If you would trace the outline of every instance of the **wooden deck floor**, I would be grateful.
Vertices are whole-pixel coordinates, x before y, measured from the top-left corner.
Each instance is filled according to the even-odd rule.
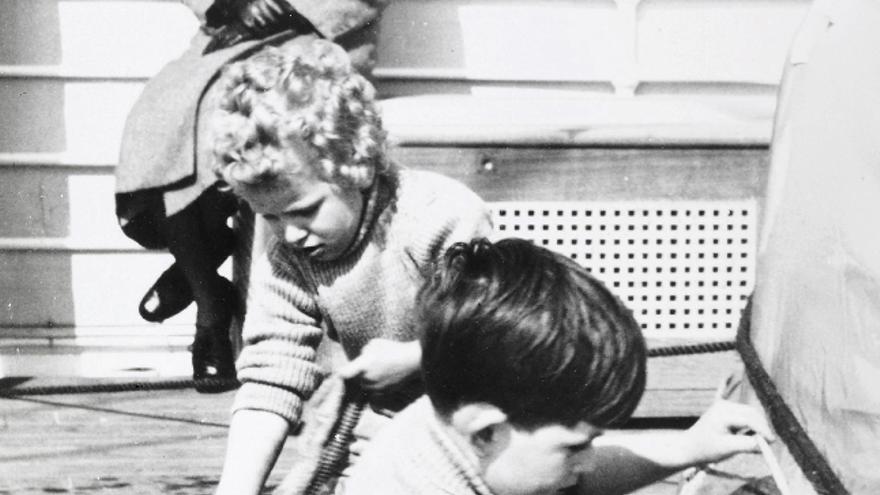
[[[164,494],[199,495],[212,493],[221,469],[224,453],[229,411],[234,392],[206,396],[189,389],[112,393],[98,393],[0,398],[0,495],[61,493],[102,494]],[[708,403],[722,371],[736,366],[733,352],[684,358],[656,358],[651,360],[649,390],[637,414],[641,416],[682,416]],[[279,482],[294,460],[292,449],[286,448],[270,479],[266,493]],[[677,490],[677,477],[641,490],[638,495],[674,495]],[[745,480],[716,479],[702,494],[728,494]],[[739,459],[731,471],[760,474],[761,466],[752,458]],[[30,380],[21,385],[43,385],[72,381],[56,377]]]
[[[0,410],[0,494],[60,493],[134,493],[204,494],[211,493],[222,465],[230,406],[233,394],[203,395],[192,390],[73,395],[40,396],[1,400]]]

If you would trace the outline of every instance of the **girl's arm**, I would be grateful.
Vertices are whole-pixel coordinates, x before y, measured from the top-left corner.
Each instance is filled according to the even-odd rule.
[[[244,409],[233,414],[229,430],[225,460],[216,495],[258,495],[262,488],[284,444],[288,431],[288,421],[277,414],[265,411]]]
[[[316,350],[322,339],[323,332],[318,321],[319,313],[314,299],[303,287],[299,274],[276,261],[281,257],[272,243],[256,258],[252,268],[247,317],[242,333],[244,346],[237,360],[238,377],[242,384],[235,396],[223,470],[217,494],[257,494],[274,466],[290,426],[299,423],[305,397],[310,397],[322,380],[324,372],[316,362]]]

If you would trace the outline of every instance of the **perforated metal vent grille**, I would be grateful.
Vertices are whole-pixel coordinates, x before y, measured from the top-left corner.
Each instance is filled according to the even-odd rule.
[[[497,202],[491,204],[498,237],[521,237],[568,256],[583,265],[615,292],[634,312],[644,330],[685,334],[691,332],[733,331],[754,283],[755,205],[753,200],[725,201],[578,202]]]

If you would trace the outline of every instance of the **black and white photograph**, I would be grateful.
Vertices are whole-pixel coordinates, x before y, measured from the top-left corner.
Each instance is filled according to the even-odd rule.
[[[879,0],[0,0],[0,495],[74,494],[139,495],[868,495],[880,493],[880,233],[880,11]]]

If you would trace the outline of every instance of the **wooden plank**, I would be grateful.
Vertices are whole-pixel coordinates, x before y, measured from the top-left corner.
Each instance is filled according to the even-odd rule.
[[[529,91],[509,83],[503,90],[487,94],[433,94],[384,100],[382,107],[385,125],[392,141],[407,146],[417,146],[550,147],[627,147],[636,148],[673,146],[705,147],[709,146],[766,147],[770,137],[775,98],[771,87],[736,95],[684,96],[665,98],[634,96],[602,96],[585,94],[586,88],[570,87],[567,94]]]
[[[78,154],[115,159],[118,153],[123,125],[128,112],[143,87],[143,83],[125,82],[100,82],[84,81],[70,82],[52,79],[27,80],[23,79],[0,79],[0,112],[8,122],[16,122],[15,126],[6,126],[0,136],[0,149],[4,152],[33,152]]]
[[[100,395],[96,394],[17,399],[0,399],[0,414],[4,433],[0,451],[0,493],[42,493],[60,490],[78,493],[95,490],[105,493],[158,493],[203,494],[212,489],[219,477],[225,450],[226,426],[233,393],[203,395],[191,390],[155,392],[136,392]],[[294,453],[287,449],[270,479],[270,486],[277,484],[292,463]]]
[[[192,327],[188,336],[170,337],[161,333],[150,339],[132,339],[129,346],[102,347],[83,345],[70,346],[32,345],[25,339],[21,345],[12,345],[0,349],[0,376],[14,377],[27,376],[52,377],[59,376],[100,377],[123,377],[129,380],[138,380],[162,377],[185,378],[191,375],[191,358],[187,347],[192,341]]]
[[[111,172],[116,165],[116,156],[99,156],[91,152],[86,153],[46,152],[1,152],[0,157],[0,167],[9,168],[63,168],[70,169],[70,174],[79,171],[93,172],[98,171],[106,173]]]
[[[212,395],[198,394],[191,390],[50,396],[14,399],[0,399],[0,429],[4,433],[0,446],[0,495],[55,492],[83,493],[93,491],[109,494],[154,493],[205,494],[213,490],[219,476],[225,451],[226,425],[234,392]],[[708,495],[727,495],[753,477],[765,475],[766,471],[759,456],[741,456],[720,464],[715,468],[738,476],[733,478],[710,477],[707,485],[699,492]],[[271,475],[266,493],[278,483],[297,458],[293,442],[289,442]],[[640,495],[674,495],[681,477],[676,475],[636,492]]]
[[[545,201],[636,200],[740,199],[757,197],[763,194],[767,153],[766,149],[631,149],[460,147],[407,147],[394,150],[393,157],[405,166],[432,170],[455,178],[467,184],[487,201]]]
[[[0,254],[0,326],[8,327],[93,326],[142,326],[144,322],[137,313],[137,306],[142,296],[173,260],[170,254],[154,251],[141,251],[114,253],[76,253],[45,251],[7,251]],[[168,320],[170,324],[191,322],[195,314],[191,309]]]
[[[778,83],[790,44],[809,5],[809,0],[781,0],[770,2],[731,2],[712,0],[646,1],[639,4],[636,48],[639,76],[648,81],[673,81],[754,82],[774,85]]]
[[[651,357],[648,362],[648,379],[646,392],[635,414],[636,417],[697,417],[714,401],[718,390],[724,380],[730,375],[741,370],[741,361],[734,351],[718,353],[689,355],[673,357]]]
[[[143,1],[122,0],[90,2],[55,0],[3,0],[0,4],[0,18],[4,19],[4,29],[0,31],[0,65],[52,65],[111,70],[154,74],[163,63],[182,52],[197,29],[197,20],[190,10],[180,2],[162,0]]]
[[[537,200],[560,201],[640,200],[737,199],[758,197],[763,193],[767,151],[762,149],[628,149],[465,147],[408,147],[393,150],[393,158],[406,166],[429,169],[462,180],[489,201],[526,201]],[[105,170],[74,170],[58,167],[38,167],[25,169],[0,167],[0,208],[9,213],[0,223],[0,237],[45,236],[86,236],[96,238],[121,235],[114,214],[112,173]]]
[[[0,237],[62,237],[89,238],[93,241],[101,241],[106,239],[117,240],[124,237],[117,223],[114,199],[114,178],[111,170],[75,170],[53,167],[14,168],[10,167],[0,167],[0,208],[5,214],[0,221]]]
[[[580,2],[549,2],[527,1],[513,5],[496,2],[482,2],[478,4],[464,0],[444,1],[428,1],[415,2],[390,2],[381,21],[379,67],[420,67],[458,69],[462,72],[497,79],[526,78],[541,74],[550,79],[609,80],[614,77],[619,43],[608,43],[609,39],[620,41],[624,34],[616,28],[614,3],[606,1]],[[542,43],[535,44],[521,34],[533,31],[536,25],[557,27],[541,33]],[[553,57],[547,57],[547,46],[554,46]],[[591,46],[591,50],[582,50],[583,46]]]
[[[804,0],[769,2],[670,1],[641,3],[630,12],[610,1],[556,2],[527,0],[515,3],[492,1],[475,3],[464,0],[424,0],[417,2],[390,2],[381,22],[379,68],[459,70],[463,76],[475,76],[497,81],[545,77],[557,80],[615,80],[627,77],[671,81],[694,80],[720,83],[759,82],[776,84],[791,39],[808,3]],[[637,75],[629,73],[632,63],[638,63]],[[534,26],[554,26],[537,33]],[[535,36],[540,36],[541,43],[534,43]]]

